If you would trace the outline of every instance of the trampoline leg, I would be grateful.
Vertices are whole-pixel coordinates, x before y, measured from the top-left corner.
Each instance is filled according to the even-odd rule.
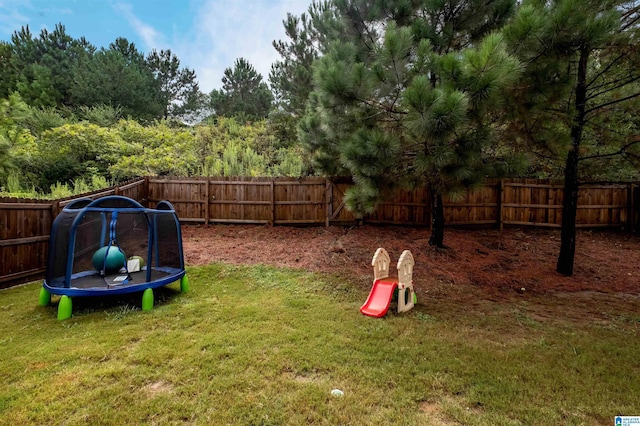
[[[154,298],[153,291],[151,288],[147,288],[144,292],[142,298],[142,311],[149,311],[153,309],[154,302]]]
[[[42,287],[40,291],[39,298],[39,306],[47,306],[50,304],[51,300],[51,295],[49,291],[43,287]]]
[[[189,282],[187,277],[186,274],[181,278],[180,283],[180,288],[181,292],[185,293],[189,291]]]
[[[58,320],[63,320],[71,318],[72,314],[72,299],[64,294],[60,299],[58,306],[58,314],[57,316]]]

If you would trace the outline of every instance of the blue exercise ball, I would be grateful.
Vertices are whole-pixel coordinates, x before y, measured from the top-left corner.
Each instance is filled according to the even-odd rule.
[[[92,258],[93,267],[98,271],[102,271],[104,266],[105,275],[115,273],[123,267],[125,262],[125,255],[115,246],[104,246],[95,252]]]

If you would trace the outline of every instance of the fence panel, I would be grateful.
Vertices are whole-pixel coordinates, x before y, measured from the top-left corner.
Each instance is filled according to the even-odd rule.
[[[488,182],[486,185],[465,193],[461,199],[444,201],[444,213],[445,223],[451,225],[484,224],[494,224],[498,225],[500,221],[500,182]]]
[[[210,194],[208,202],[209,215],[206,221],[216,223],[241,223],[264,224],[272,222],[273,214],[273,184],[271,179],[260,178],[224,177],[211,177],[209,181]]]
[[[503,190],[501,207],[503,224],[539,226],[544,227],[556,227],[561,225],[563,186],[553,181],[525,179],[511,180],[503,182]]]
[[[161,200],[169,200],[173,205],[182,223],[245,223],[283,225],[351,224],[359,222],[430,226],[431,210],[429,188],[417,188],[411,191],[399,191],[384,201],[375,213],[358,218],[345,207],[344,195],[352,184],[351,180],[315,178],[275,178],[221,177],[184,178],[166,177],[140,179],[128,182],[116,187],[55,201],[0,199],[0,288],[39,278],[43,275],[47,255],[49,234],[52,222],[61,209],[73,199],[81,197],[97,198],[110,195],[123,195],[134,199],[149,207],[154,207]],[[444,209],[446,225],[484,224],[556,227],[561,226],[563,191],[561,182],[549,180],[511,179],[500,181],[489,181],[483,186],[468,192],[462,197],[453,201],[445,199]],[[635,184],[594,184],[580,186],[577,219],[577,227],[617,227],[632,231],[640,229],[640,187]]]
[[[577,227],[625,227],[628,223],[628,197],[629,185],[585,185],[580,188],[578,199],[578,212],[576,221]]]
[[[373,213],[365,216],[364,220],[369,223],[375,223],[398,224],[418,226],[429,226],[431,208],[429,192],[427,188],[422,187],[411,190],[404,190],[398,191],[379,205],[377,210]]]
[[[205,210],[207,186],[207,180],[195,178],[149,178],[147,191],[148,195],[148,206],[152,208],[156,206],[159,201],[165,200],[171,202],[178,216],[184,222],[205,222]]]
[[[118,195],[125,196],[132,199],[136,200],[140,202],[144,205],[147,205],[147,198],[148,196],[147,191],[148,187],[148,183],[146,179],[141,179],[136,181],[129,183],[122,184],[119,188]]]
[[[327,204],[330,209],[327,213],[327,224],[337,224],[354,223],[358,220],[355,215],[345,207],[344,195],[347,190],[352,184],[351,181],[340,179],[338,180],[330,181],[327,186],[327,191],[329,199]]]
[[[275,207],[274,220],[274,224],[325,224],[327,216],[327,186],[325,178],[305,178],[307,179],[290,180],[274,180],[273,197],[273,202]]]
[[[0,289],[8,286],[30,281],[39,278],[43,273],[48,251],[49,234],[53,218],[51,201],[33,200],[18,200],[3,197],[0,201]]]

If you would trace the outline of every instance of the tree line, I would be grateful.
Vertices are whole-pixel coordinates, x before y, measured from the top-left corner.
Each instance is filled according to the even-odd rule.
[[[247,60],[238,57],[233,67],[225,70],[222,89],[204,95],[199,89],[196,73],[187,67],[181,67],[179,58],[169,50],[153,50],[146,55],[125,38],[119,37],[107,47],[98,49],[83,37],[75,39],[68,34],[61,22],[51,31],[43,29],[37,37],[27,26],[13,33],[10,42],[0,41],[0,98],[8,98],[11,93],[18,93],[28,106],[44,108],[56,108],[68,115],[75,113],[80,107],[110,106],[118,108],[122,115],[142,122],[163,119],[187,121],[201,120],[212,114],[256,120],[266,118],[272,103],[272,95],[268,86]]]
[[[575,220],[579,182],[591,180],[638,180],[640,160],[639,106],[640,92],[638,0],[314,0],[301,16],[288,14],[283,23],[287,39],[272,42],[281,58],[273,64],[267,81],[242,57],[223,73],[222,88],[205,95],[199,91],[194,71],[180,67],[179,59],[169,51],[152,52],[146,56],[121,37],[107,48],[96,49],[83,39],[71,39],[60,26],[35,38],[26,27],[15,33],[10,43],[0,43],[0,93],[7,111],[22,101],[43,125],[51,108],[72,119],[63,130],[55,126],[41,134],[27,133],[19,112],[4,114],[3,139],[0,149],[14,158],[31,134],[43,153],[49,147],[59,147],[82,132],[72,126],[88,125],[83,116],[114,116],[157,127],[158,133],[130,151],[116,144],[110,155],[93,152],[86,158],[96,175],[124,178],[127,173],[164,173],[158,165],[169,144],[162,127],[192,135],[192,149],[185,151],[175,142],[170,155],[196,159],[179,171],[192,175],[231,166],[223,158],[246,158],[248,165],[256,160],[245,146],[227,145],[227,157],[210,145],[196,143],[201,128],[177,129],[170,124],[188,121],[213,126],[233,116],[234,123],[264,126],[269,137],[253,139],[249,147],[256,154],[280,152],[281,161],[270,158],[259,174],[299,157],[298,173],[351,176],[356,184],[344,195],[348,207],[356,214],[372,212],[390,191],[426,184],[432,191],[433,220],[431,244],[444,247],[443,203],[493,176],[562,177],[565,183],[561,248],[557,271],[571,276],[575,249]],[[120,140],[137,126],[132,122],[107,125]],[[56,162],[62,174],[80,161]],[[132,153],[126,160],[119,152]]]

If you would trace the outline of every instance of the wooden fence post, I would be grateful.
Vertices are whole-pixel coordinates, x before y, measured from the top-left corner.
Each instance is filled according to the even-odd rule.
[[[209,178],[207,175],[205,182],[205,201],[204,206],[205,222],[205,226],[209,226],[209,222],[210,202],[211,202],[210,195],[210,183]]]
[[[149,197],[150,180],[149,176],[145,176],[144,179],[144,185],[143,187],[141,200],[139,200],[144,207],[148,207],[149,205],[148,201]]]
[[[429,212],[428,223],[429,229],[433,229],[433,201],[431,191],[429,187],[428,186],[425,190],[427,194],[427,198],[429,201]]]
[[[52,202],[51,207],[51,216],[52,224],[53,222],[53,221],[59,213],[60,211],[60,204],[59,200],[56,200]]]
[[[504,202],[504,179],[501,178],[499,182],[498,188],[497,201],[497,211],[498,221],[499,231],[503,231],[503,210],[502,206]]]
[[[627,202],[628,209],[627,214],[628,215],[627,220],[630,233],[634,233],[636,228],[636,207],[637,209],[636,202],[636,185],[629,182],[627,190],[628,191]]]
[[[325,208],[325,227],[329,227],[330,223],[330,219],[332,215],[333,197],[333,186],[331,182],[328,178],[325,178],[325,199],[326,203]]]
[[[276,211],[275,190],[275,178],[272,178],[270,182],[271,204],[271,226],[275,226],[276,215]]]

